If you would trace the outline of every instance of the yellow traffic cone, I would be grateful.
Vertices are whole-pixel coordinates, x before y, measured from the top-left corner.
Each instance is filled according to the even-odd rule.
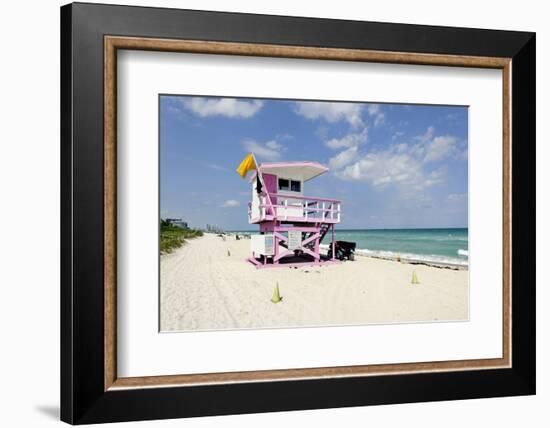
[[[418,279],[415,271],[413,271],[412,278],[412,279],[411,283],[414,284],[420,284],[419,280]]]
[[[271,302],[275,303],[279,303],[282,299],[282,298],[280,295],[278,282],[277,281],[273,296],[271,300]]]

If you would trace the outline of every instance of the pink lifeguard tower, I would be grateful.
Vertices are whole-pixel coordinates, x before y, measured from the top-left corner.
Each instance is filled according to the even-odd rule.
[[[281,162],[263,163],[258,166],[251,179],[252,199],[248,206],[248,218],[249,224],[259,224],[260,234],[251,236],[251,248],[252,256],[247,259],[258,268],[279,267],[289,267],[309,265],[322,265],[340,262],[335,257],[334,225],[340,222],[341,208],[340,200],[304,196],[305,183],[327,172],[328,168],[316,162],[301,161],[299,162]],[[326,256],[320,253],[320,245],[328,233],[331,232],[330,250]]]

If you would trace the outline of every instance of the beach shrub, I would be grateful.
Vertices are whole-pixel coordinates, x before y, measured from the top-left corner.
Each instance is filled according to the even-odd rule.
[[[166,254],[170,253],[175,249],[181,247],[185,243],[187,239],[192,239],[198,237],[203,236],[203,232],[199,230],[188,228],[182,228],[175,226],[164,220],[161,220],[160,227],[160,250],[161,254]]]

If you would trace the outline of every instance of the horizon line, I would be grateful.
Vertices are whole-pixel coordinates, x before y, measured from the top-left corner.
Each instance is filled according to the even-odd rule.
[[[368,228],[346,228],[336,229],[335,227],[335,232],[340,231],[349,231],[372,230],[433,230],[456,229],[468,229],[468,226],[451,226],[447,227],[390,227]],[[227,232],[255,232],[259,229],[226,229],[228,230],[222,229]]]

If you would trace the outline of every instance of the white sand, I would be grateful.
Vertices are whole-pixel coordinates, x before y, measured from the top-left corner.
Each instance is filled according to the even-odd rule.
[[[468,271],[447,269],[357,256],[356,261],[321,267],[257,269],[245,260],[249,255],[250,240],[237,240],[229,235],[225,240],[215,235],[207,234],[203,237],[194,239],[172,253],[161,257],[161,331],[168,331],[206,329],[271,328],[276,327],[431,321],[466,320],[468,316]],[[283,300],[276,305],[270,301],[277,281]],[[413,269],[420,282],[419,286],[411,284]]]

